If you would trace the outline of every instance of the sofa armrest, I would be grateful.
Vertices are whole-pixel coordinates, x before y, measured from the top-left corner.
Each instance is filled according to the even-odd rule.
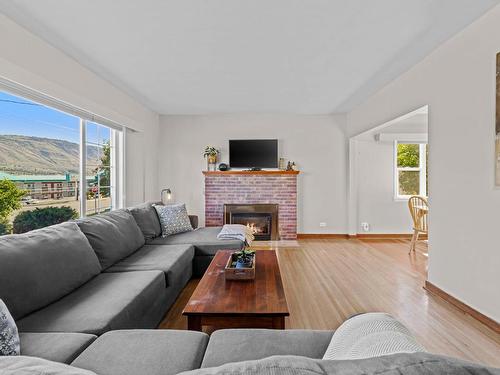
[[[191,224],[193,228],[194,229],[198,228],[198,216],[196,215],[189,215],[189,219]]]

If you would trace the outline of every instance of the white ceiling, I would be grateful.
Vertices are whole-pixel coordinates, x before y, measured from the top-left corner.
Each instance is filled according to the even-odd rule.
[[[438,45],[477,18],[500,0],[209,0],[35,0],[0,0],[1,10],[15,21],[43,38],[160,114],[234,113],[238,112],[320,114],[348,111],[421,59]]]

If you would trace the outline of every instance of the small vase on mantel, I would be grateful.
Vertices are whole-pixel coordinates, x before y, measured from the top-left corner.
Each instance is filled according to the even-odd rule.
[[[207,158],[207,170],[210,171],[216,171],[217,156],[215,155],[209,155]]]
[[[206,146],[204,153],[204,157],[208,158],[207,159],[207,170],[210,171],[216,171],[217,155],[219,154],[219,150],[216,148],[212,146]]]

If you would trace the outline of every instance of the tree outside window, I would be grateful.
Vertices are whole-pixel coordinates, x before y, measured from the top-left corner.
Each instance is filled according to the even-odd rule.
[[[412,143],[395,142],[395,195],[396,199],[405,199],[413,195],[427,196],[427,180],[428,172],[427,168],[428,148],[426,144]]]

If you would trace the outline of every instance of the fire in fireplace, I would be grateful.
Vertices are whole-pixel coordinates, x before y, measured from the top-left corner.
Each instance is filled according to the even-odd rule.
[[[224,223],[237,224],[245,225],[253,231],[256,240],[276,240],[279,238],[278,231],[278,204],[224,204]]]
[[[246,226],[251,229],[255,237],[256,236],[263,237],[268,235],[270,240],[272,216],[270,213],[233,213],[231,219],[233,224],[241,224]]]

